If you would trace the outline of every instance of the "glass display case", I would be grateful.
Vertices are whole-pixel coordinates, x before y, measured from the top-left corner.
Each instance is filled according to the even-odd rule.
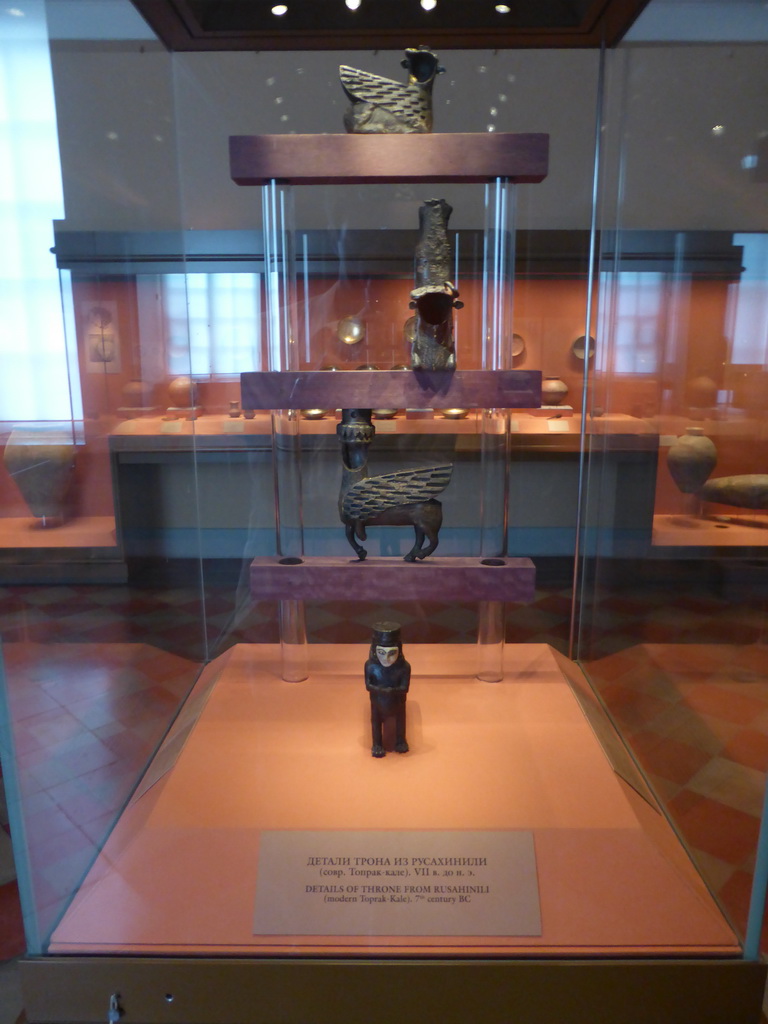
[[[721,45],[625,46],[607,64],[602,169],[606,186],[599,214],[603,229],[596,330],[604,342],[595,358],[588,400],[594,419],[617,407],[642,417],[659,449],[653,486],[652,534],[634,551],[609,546],[622,532],[612,510],[612,482],[599,472],[589,472],[586,484],[589,528],[584,537],[577,648],[581,664],[647,778],[686,849],[742,938],[746,955],[757,957],[764,948],[761,920],[765,899],[763,858],[758,844],[765,792],[761,718],[765,688],[765,502],[762,495],[765,350],[765,266],[758,255],[766,245],[765,163],[753,99],[763,77],[764,45],[738,46],[739,29],[730,26]],[[694,101],[703,80],[717,82],[716,97]],[[642,144],[653,137],[659,142],[656,160]],[[676,30],[694,39],[693,26],[682,19]],[[592,450],[608,445],[607,439],[593,435]],[[643,101],[653,80],[656,103]],[[670,103],[657,101],[666,89]]]
[[[760,468],[766,284],[762,217],[738,194],[714,217],[676,195],[649,205],[686,140],[674,138],[649,170],[642,143],[663,129],[645,120],[685,51],[689,72],[725,79],[726,54],[628,45],[610,53],[450,53],[435,92],[434,134],[343,135],[339,59],[390,76],[394,54],[168,54],[151,39],[62,40],[38,28],[55,95],[65,208],[40,213],[48,300],[60,306],[61,368],[28,382],[31,416],[6,399],[0,509],[5,545],[0,750],[28,949],[22,964],[27,1020],[292,1021],[378,1017],[548,1021],[758,1021],[765,975],[761,942],[767,864],[761,828],[766,759],[762,537],[767,504]],[[726,90],[697,166],[734,171],[717,147],[734,128]],[[741,95],[761,81],[762,64],[737,49]],[[761,188],[758,156],[739,180]],[[236,98],[249,89],[262,101],[244,113]],[[509,111],[519,82],[537,93]],[[740,141],[759,132],[744,114]]]

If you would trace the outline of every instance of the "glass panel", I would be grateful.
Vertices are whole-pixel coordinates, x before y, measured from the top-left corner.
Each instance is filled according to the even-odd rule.
[[[675,57],[640,48],[611,55],[604,131],[598,53],[453,51],[434,95],[438,140],[465,131],[476,150],[510,132],[552,132],[551,172],[543,183],[469,182],[435,164],[446,183],[286,184],[293,168],[260,191],[230,180],[230,136],[314,134],[317,154],[340,144],[346,102],[337,77],[340,61],[390,78],[393,53],[167,53],[132,26],[126,38],[52,38],[48,60],[55,89],[64,209],[37,210],[39,256],[53,217],[63,411],[8,418],[2,515],[26,540],[7,545],[1,745],[31,951],[56,953],[247,956],[737,956],[742,947],[656,807],[657,797],[689,846],[713,801],[706,758],[741,765],[727,777],[759,803],[763,770],[736,758],[760,730],[708,735],[722,679],[670,690],[681,646],[719,647],[718,672],[736,663],[737,707],[749,708],[763,611],[733,621],[734,588],[760,585],[759,544],[734,552],[659,542],[661,527],[760,532],[762,509],[709,513],[701,487],[689,492],[664,475],[685,427],[711,427],[730,475],[756,472],[765,350],[765,224],[734,220],[708,198],[705,234],[688,183],[650,218],[642,147],[656,129],[639,97],[673,77]],[[754,829],[729,875],[704,845],[696,862],[741,930],[737,901],[748,887],[759,810],[733,807]],[[57,465],[71,496],[45,508],[23,493],[28,472]],[[575,557],[581,553],[579,653],[595,691],[570,660]],[[684,766],[646,759],[647,751],[669,753],[639,714],[656,709]],[[599,274],[594,272],[596,153],[606,150]],[[722,112],[705,139],[714,148],[731,136]],[[675,732],[678,715],[691,722],[703,748]],[[757,143],[740,164],[738,174],[760,170]],[[677,600],[668,618],[654,604],[671,590]],[[612,730],[619,723],[635,761]]]
[[[171,58],[157,45],[100,37],[99,15],[89,24],[95,38],[72,40],[76,22],[52,17],[54,37],[46,35],[46,5],[33,2],[3,16],[4,144],[16,171],[2,202],[3,218],[17,217],[3,237],[18,240],[18,259],[5,245],[0,287],[16,292],[3,323],[15,360],[5,362],[0,479],[0,574],[4,585],[1,618],[4,665],[2,761],[29,952],[42,953],[61,915],[94,861],[195,680],[207,654],[199,555],[194,422],[173,419],[167,425],[183,429],[164,438],[144,429],[171,404],[166,392],[171,376],[190,373],[190,337],[185,308],[172,326],[176,348],[166,362],[159,279],[141,272],[147,251],[138,239],[161,226],[177,241],[165,251],[180,254],[173,138]],[[133,61],[138,61],[152,103],[137,125],[129,117]],[[138,135],[151,151],[137,156]],[[146,27],[128,20],[129,33]]]
[[[284,717],[273,704],[251,718],[251,699],[273,698],[274,680],[263,669],[277,654],[276,640],[297,649],[309,638],[308,677],[287,699],[314,702],[328,682],[324,660],[337,653],[366,703],[361,676],[374,622],[402,621],[406,646],[420,675],[430,677],[429,657],[436,640],[452,646],[470,683],[478,671],[476,640],[492,652],[490,674],[506,667],[505,628],[564,644],[566,613],[527,615],[525,601],[475,600],[436,591],[415,596],[406,584],[385,598],[349,590],[335,597],[274,598],[254,580],[251,560],[267,557],[352,559],[337,505],[341,469],[337,397],[313,414],[309,409],[250,410],[235,375],[269,369],[318,371],[338,365],[340,376],[359,366],[399,367],[412,361],[408,326],[420,208],[436,195],[454,207],[447,234],[451,255],[443,276],[457,286],[463,307],[453,313],[459,371],[537,370],[545,357],[552,375],[570,372],[553,312],[562,306],[535,286],[538,267],[557,256],[557,246],[533,236],[558,219],[545,202],[538,205],[520,189],[527,244],[516,249],[513,193],[503,181],[477,186],[368,186],[272,188],[265,204],[295,211],[272,225],[263,219],[257,192],[232,186],[226,166],[227,136],[242,130],[226,79],[250,75],[254,55],[185,54],[169,57],[172,117],[158,135],[175,146],[181,174],[180,214],[163,193],[164,175],[146,198],[146,221],[130,225],[116,198],[102,223],[85,201],[77,209],[91,236],[78,258],[58,261],[101,300],[114,302],[119,316],[130,294],[131,365],[153,384],[152,403],[116,406],[110,380],[100,389],[119,483],[121,535],[128,564],[126,591],[155,588],[179,615],[168,628],[175,644],[188,644],[195,623],[205,634],[193,666],[209,663],[77,896],[54,931],[52,952],[143,943],[150,933],[128,935],[140,918],[120,911],[105,933],[87,907],[107,906],[140,861],[156,881],[170,866],[190,881],[177,856],[179,842],[204,872],[211,849],[227,832],[227,876],[243,877],[230,857],[249,857],[237,824],[222,829],[224,805],[215,794],[221,760],[213,755],[196,791],[196,822],[164,819],[165,803],[211,722],[241,683],[250,691],[236,716],[260,729]],[[547,419],[530,409],[481,408],[478,399],[446,416],[424,402],[404,400],[374,412],[379,473],[401,468],[405,461],[453,461],[455,480],[445,498],[439,557],[498,560],[529,555],[525,541],[507,526],[509,480],[538,447],[520,442],[509,460],[510,436],[537,438]],[[269,101],[253,107],[257,123],[247,130],[288,131],[307,120],[313,133],[340,128],[336,54],[301,54],[276,67],[273,54],[260,54],[255,74]],[[513,64],[484,53],[456,59],[456,77],[448,78],[439,111],[446,122],[491,133],[513,127],[507,105],[518,77],[538,78],[537,62],[526,54]],[[569,256],[568,333],[584,334],[584,231],[589,227],[590,138],[578,176],[572,159],[553,162],[554,179],[568,177],[579,211],[569,204],[569,227],[581,233]],[[251,907],[235,933],[220,934],[205,912],[191,930],[173,931],[179,914],[162,912],[172,931],[150,941],[165,952],[212,948],[262,953],[274,947],[274,939],[252,933]],[[413,530],[385,524],[370,529],[370,558],[399,561],[413,543]],[[576,510],[564,499],[562,546],[552,559],[552,589],[558,592],[569,582]],[[566,57],[564,70],[592,108],[597,60],[591,55]],[[538,531],[541,507],[532,464],[527,486],[514,485],[517,510]],[[202,560],[202,608],[181,599],[181,581],[193,585]],[[252,765],[264,794],[282,785],[272,766]],[[577,466],[578,420],[572,420],[567,446],[552,449]],[[136,819],[156,804],[163,828],[136,831]],[[165,907],[179,897],[179,887],[161,885],[148,902]],[[523,327],[517,325],[513,281],[524,275]],[[120,108],[124,82],[103,86],[104,103]],[[91,345],[97,353],[110,347],[106,313]],[[313,745],[312,787],[322,778],[323,748]],[[355,734],[353,754],[371,765],[369,741]],[[472,82],[478,94],[470,111],[458,76]],[[228,750],[239,747],[238,727],[227,721]],[[331,717],[349,727],[345,698]],[[204,135],[215,158],[208,167],[199,143]],[[289,656],[289,677],[300,678],[306,671]],[[255,794],[239,784],[232,793],[236,803]],[[243,748],[259,759],[272,744]],[[419,747],[418,702],[410,720]],[[573,410],[562,406],[552,421],[569,419]],[[142,847],[151,832],[164,849]],[[77,80],[74,56],[66,71],[70,84]],[[148,616],[141,630],[151,636],[157,622]],[[319,827],[332,827],[332,820],[316,810]],[[545,522],[538,549],[549,554]],[[298,812],[292,796],[284,804],[289,817]],[[561,192],[547,183],[551,203]],[[285,947],[301,953],[306,942]],[[583,366],[575,363],[579,389]]]
[[[619,466],[613,438],[596,429],[591,435],[584,535],[585,552],[578,653],[585,670],[701,874],[743,940],[747,933],[751,886],[762,814],[766,767],[765,543],[767,522],[763,474],[768,276],[765,259],[768,224],[761,189],[762,96],[766,82],[765,46],[643,46],[639,42],[610,53],[608,62],[598,335],[589,411],[596,426],[612,418],[625,421],[626,463]],[[765,877],[755,895],[745,956],[757,957],[765,891]],[[701,29],[683,5],[675,12],[677,39],[684,23],[694,35]],[[631,497],[631,516],[619,511],[620,496]]]

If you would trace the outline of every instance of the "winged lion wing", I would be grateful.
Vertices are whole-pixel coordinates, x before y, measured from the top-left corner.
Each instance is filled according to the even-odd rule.
[[[398,470],[362,479],[352,486],[343,497],[341,510],[343,518],[364,520],[398,506],[427,500],[442,492],[450,481],[453,467],[450,463],[441,465]]]
[[[424,101],[421,88],[403,83],[345,65],[341,65],[339,70],[341,83],[345,93],[352,102],[359,101],[366,102],[387,109],[408,122],[416,123],[423,114]]]

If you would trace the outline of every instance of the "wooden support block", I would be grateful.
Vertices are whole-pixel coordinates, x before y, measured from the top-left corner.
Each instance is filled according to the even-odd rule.
[[[308,556],[299,561],[263,555],[252,560],[250,573],[252,599],[339,600],[371,601],[414,600],[478,601],[491,600],[525,603],[533,600],[535,588],[535,567],[529,558],[482,559],[478,557],[432,557],[422,562],[409,563],[397,558],[370,557],[363,561],[348,557]]]
[[[512,370],[504,371],[463,370],[373,371],[353,370],[349,371],[249,371],[241,374],[241,401],[243,409],[384,408],[537,408],[541,405],[541,371]]]
[[[442,134],[367,135],[363,134],[292,134],[230,137],[230,174],[235,183],[245,186],[264,185],[273,180],[289,184],[373,184],[399,182],[488,182],[504,178],[516,183],[538,183],[547,175],[548,167],[549,135],[539,133],[452,133]]]

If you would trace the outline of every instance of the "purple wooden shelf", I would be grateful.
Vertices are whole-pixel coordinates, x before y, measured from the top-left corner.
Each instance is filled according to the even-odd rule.
[[[241,374],[241,403],[245,410],[332,408],[537,408],[541,406],[541,371],[512,370],[506,371],[459,370],[453,371],[393,371],[250,371]]]
[[[362,135],[351,134],[230,136],[230,174],[235,183],[246,186],[263,185],[273,180],[291,184],[369,184],[395,182],[489,182],[502,177],[517,183],[534,183],[542,181],[548,170],[549,135],[537,133],[457,133],[453,134]]]
[[[523,603],[533,601],[535,588],[535,567],[529,558],[509,558],[485,561],[474,557],[442,557],[438,555],[416,563],[409,563],[397,558],[371,557],[362,562],[346,557],[306,557],[298,564],[283,564],[278,557],[256,557],[251,564],[250,577],[251,596],[255,600],[282,599],[310,600],[452,600],[473,601],[492,600]],[[504,564],[487,564],[500,560]]]

